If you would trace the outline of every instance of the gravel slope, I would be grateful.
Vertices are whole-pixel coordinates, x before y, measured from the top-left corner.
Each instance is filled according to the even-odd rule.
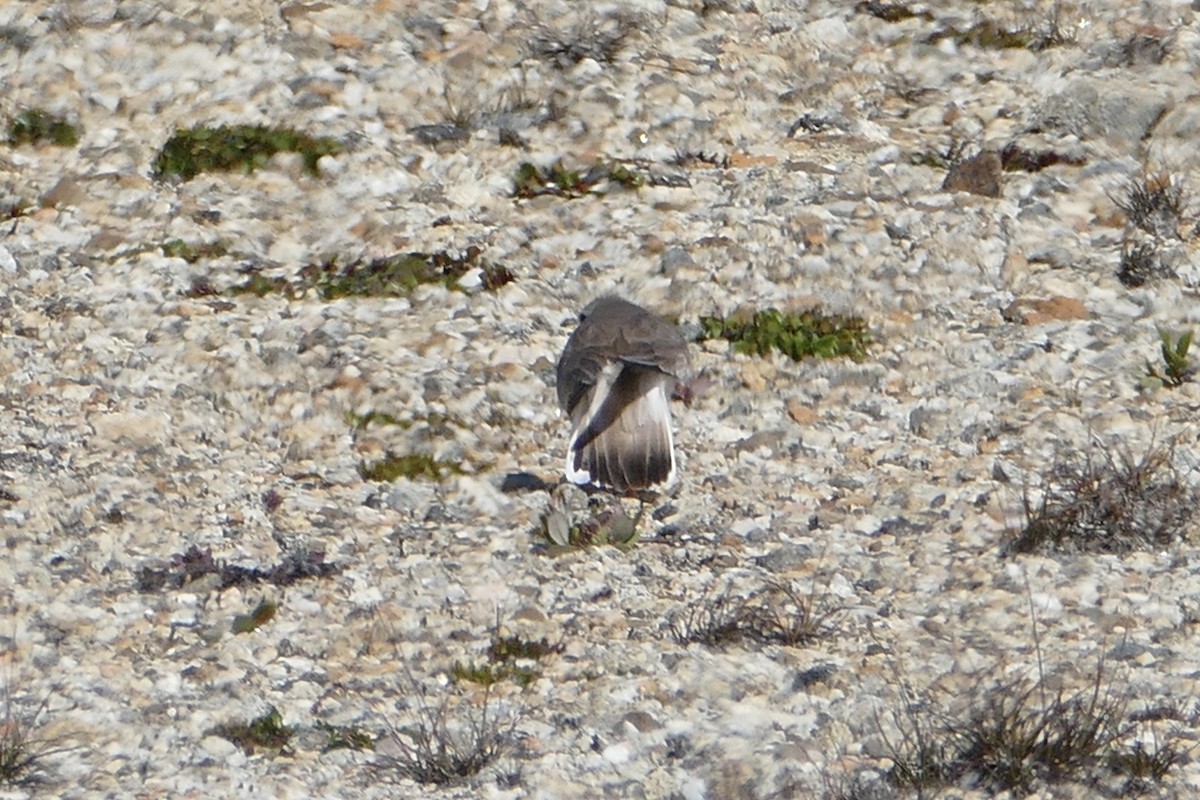
[[[1130,181],[1165,169],[1185,183],[1195,163],[1197,23],[1191,4],[930,4],[895,22],[878,6],[820,2],[604,3],[583,14],[570,2],[158,3],[30,1],[0,8],[0,112],[43,107],[81,124],[78,146],[0,146],[0,196],[11,217],[0,233],[0,582],[9,683],[21,709],[49,694],[44,733],[82,747],[46,761],[49,787],[9,790],[72,797],[834,797],[857,777],[879,794],[913,698],[954,716],[994,681],[1046,670],[1053,686],[1086,689],[1102,655],[1106,680],[1130,697],[1130,711],[1174,707],[1178,718],[1141,721],[1123,737],[1195,747],[1200,567],[1194,536],[1151,553],[1001,556],[1006,533],[1020,523],[1022,486],[1035,486],[1065,449],[1139,453],[1174,440],[1173,463],[1193,486],[1199,383],[1159,390],[1140,385],[1159,335],[1200,321],[1193,212],[1139,232],[1122,211]],[[867,318],[875,341],[863,363],[748,357],[715,340],[695,344],[693,364],[712,386],[676,413],[683,480],[665,520],[643,520],[643,544],[549,553],[537,534],[549,492],[501,493],[504,476],[523,470],[556,481],[567,440],[554,400],[553,365],[582,305],[606,291],[637,299],[698,333],[700,316],[812,305]],[[487,698],[489,712],[519,717],[515,748],[467,784],[439,789],[371,770],[382,753],[325,752],[321,722],[375,733],[408,725],[447,695],[453,720],[481,709],[482,688],[448,684],[452,664],[484,663],[499,619],[501,633],[549,645],[528,688],[506,679]],[[296,281],[306,265],[473,247],[516,277],[495,291],[423,285],[404,298],[226,295],[252,273]],[[235,123],[289,125],[343,144],[310,175],[296,155],[281,155],[253,174],[207,172],[187,181],[155,177],[152,162],[176,128]],[[680,644],[670,631],[680,612],[781,584],[833,614],[824,633],[808,643]],[[511,197],[520,162],[573,167],[627,162],[652,179],[636,190],[608,182],[582,197]],[[138,583],[193,545],[229,566],[336,571],[285,585],[251,581],[222,590],[216,577],[142,592]],[[964,156],[1010,149],[1059,162],[1000,173],[997,197],[942,189],[955,143]],[[297,731],[285,753],[249,755],[211,730],[274,709]],[[390,454],[420,453],[457,466],[444,480],[364,481],[358,468]],[[1131,289],[1115,277],[1123,253],[1151,244],[1168,274]],[[1189,798],[1200,790],[1200,767],[1187,755],[1150,794]],[[230,627],[266,599],[276,615],[247,634]],[[958,185],[981,191],[998,178],[986,159]],[[195,261],[164,254],[170,240],[212,247]],[[1026,31],[1026,47],[994,47],[987,30]],[[1043,796],[1093,797],[1096,789],[1066,781]],[[944,796],[987,797],[970,779]],[[419,125],[464,125],[459,139]]]

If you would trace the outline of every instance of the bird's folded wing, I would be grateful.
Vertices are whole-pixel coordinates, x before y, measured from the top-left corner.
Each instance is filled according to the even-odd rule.
[[[570,481],[581,484],[590,484],[618,491],[649,488],[673,483],[676,473],[670,417],[669,392],[673,379],[658,369],[615,362],[602,369],[596,382],[572,410],[572,432],[568,453],[566,474]]]

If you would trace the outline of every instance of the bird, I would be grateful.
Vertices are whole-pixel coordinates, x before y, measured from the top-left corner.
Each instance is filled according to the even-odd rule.
[[[677,327],[647,309],[616,296],[603,296],[589,303],[581,313],[579,325],[568,339],[556,366],[556,386],[559,405],[571,421],[565,475],[570,482],[622,493],[671,488],[678,476],[671,425],[670,401],[681,375],[691,366],[688,345]]]

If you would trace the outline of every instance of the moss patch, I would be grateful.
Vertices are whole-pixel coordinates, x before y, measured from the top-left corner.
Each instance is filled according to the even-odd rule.
[[[160,248],[165,256],[184,259],[189,264],[205,259],[217,258],[227,255],[228,251],[224,244],[220,242],[204,243],[190,243],[180,239],[172,239],[161,244]]]
[[[14,145],[28,144],[37,145],[49,144],[66,147],[77,145],[79,138],[79,129],[64,118],[41,109],[34,108],[21,111],[8,127],[8,141]]]
[[[422,284],[440,284],[453,291],[466,291],[462,281],[470,271],[479,270],[480,285],[484,291],[493,291],[516,279],[515,275],[505,267],[485,260],[479,247],[471,246],[461,253],[442,252],[430,253],[413,252],[369,260],[360,260],[344,265],[331,260],[307,266],[301,270],[298,281],[292,282],[282,278],[268,278],[258,273],[250,275],[244,283],[231,287],[230,293],[236,295],[253,294],[260,297],[272,293],[284,294],[290,298],[300,298],[312,290],[322,299],[329,301],[347,297],[391,297],[406,296]]]
[[[239,171],[248,173],[266,165],[273,156],[280,152],[294,152],[299,153],[308,172],[316,174],[318,161],[323,156],[340,152],[341,148],[337,141],[328,137],[316,137],[288,128],[253,125],[234,125],[214,127],[198,127],[177,131],[165,144],[152,165],[157,177],[176,175],[188,180],[203,172],[216,171]]]
[[[278,609],[278,604],[264,600],[249,614],[235,616],[232,625],[232,632],[236,634],[247,633],[253,631],[272,620],[275,616]]]
[[[819,310],[810,310],[799,313],[786,313],[773,309],[754,313],[749,319],[740,318],[701,317],[700,322],[702,329],[701,340],[723,338],[731,342],[737,352],[762,356],[776,350],[797,361],[810,357],[830,358],[847,357],[860,362],[865,356],[867,347],[872,341],[865,322],[861,317],[846,315],[827,315]]]
[[[427,454],[412,454],[400,455],[390,454],[369,466],[365,461],[359,465],[359,473],[364,480],[383,482],[390,482],[400,478],[423,479],[440,482],[449,474],[462,474],[462,468],[460,464],[452,462],[442,462]]]
[[[553,195],[568,198],[580,197],[586,194],[598,192],[600,186],[606,184],[628,189],[637,189],[646,184],[646,175],[627,164],[617,163],[609,165],[598,164],[585,170],[564,167],[561,162],[556,162],[548,168],[543,168],[528,162],[524,162],[519,165],[514,181],[513,198],[529,198],[544,195]]]
[[[1011,27],[990,19],[984,19],[964,28],[949,26],[930,35],[926,41],[930,44],[934,44],[943,39],[950,38],[959,46],[972,46],[982,49],[1027,49],[1033,51],[1038,51],[1064,43],[1064,38],[1057,25],[1051,24],[1046,31],[1040,31],[1030,27]]]
[[[257,752],[266,751],[278,753],[285,750],[295,729],[283,724],[282,716],[276,708],[272,707],[262,716],[245,723],[227,723],[214,727],[208,733],[225,739],[241,747],[248,756]]]
[[[336,726],[321,722],[317,722],[315,728],[325,734],[326,740],[321,749],[323,753],[341,749],[347,749],[361,751],[374,749],[376,737],[363,729],[351,726]]]
[[[544,638],[537,640],[525,639],[517,635],[502,636],[494,635],[489,645],[486,662],[455,662],[451,670],[451,678],[456,682],[468,682],[487,687],[506,680],[525,688],[542,675],[536,667],[536,663],[549,655],[562,653],[563,644],[552,645]]]

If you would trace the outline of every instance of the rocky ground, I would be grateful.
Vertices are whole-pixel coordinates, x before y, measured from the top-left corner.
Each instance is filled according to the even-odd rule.
[[[1193,797],[1198,791],[1200,558],[1191,517],[1200,382],[1164,387],[1160,338],[1200,321],[1194,183],[1199,21],[1190,3],[1052,3],[610,2],[204,3],[29,0],[0,7],[0,117],[40,108],[79,125],[77,144],[0,144],[0,530],[7,717],[49,744],[35,771],[44,783],[4,788],[4,797],[526,797],[717,798],[917,796],[905,769],[941,762],[922,796],[984,797],[1003,792],[1002,780],[952,747],[972,719],[1044,713],[1077,731],[1099,717],[1113,744],[1011,778],[1011,795]],[[873,341],[862,361],[747,356],[720,339],[695,342],[692,360],[709,389],[676,410],[682,484],[646,510],[636,547],[548,548],[541,532],[550,490],[500,491],[513,472],[557,481],[567,438],[553,388],[553,366],[583,304],[608,291],[641,301],[699,335],[701,317],[813,306],[866,319]],[[1153,502],[1182,501],[1177,535],[1119,552],[1009,552],[1028,495],[1035,508],[1055,468],[1087,454],[1102,468],[1154,454],[1175,483],[1135,486],[1134,532],[1163,521]],[[163,146],[178,129],[233,124],[288,126],[339,144],[308,170],[301,156],[279,154],[252,173],[205,171],[187,180],[154,169]],[[494,288],[476,265],[452,288],[432,282],[403,295],[326,298],[303,282],[315,269],[407,254],[463,254],[513,275]],[[451,742],[496,730],[500,757],[455,785],[420,784],[401,770],[413,732],[443,724]],[[515,193],[521,163],[600,172],[581,190]],[[240,746],[219,733],[275,710],[292,735],[280,746]],[[391,456],[419,456],[438,473],[375,481],[361,469]],[[1162,777],[1138,775],[1133,759],[1179,752]],[[1088,505],[1101,518],[1124,514],[1103,490]],[[941,761],[914,756],[920,743],[946,745]],[[280,291],[236,293],[253,278]],[[327,749],[339,737],[371,747]]]

